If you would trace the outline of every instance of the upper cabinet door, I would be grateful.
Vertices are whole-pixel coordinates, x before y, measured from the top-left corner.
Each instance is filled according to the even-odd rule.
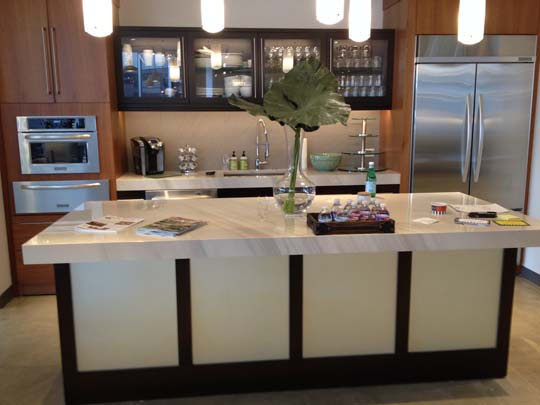
[[[300,35],[294,35],[290,33],[283,32],[278,34],[263,34],[261,39],[262,59],[262,71],[263,95],[271,88],[273,84],[282,80],[287,72],[293,68],[299,61],[309,58],[314,58],[320,61],[324,60],[325,56],[322,49],[323,41],[321,36],[313,33]]]
[[[119,103],[121,109],[127,104],[141,105],[143,107],[182,104],[186,103],[187,97],[185,74],[185,41],[183,36],[173,32],[158,32],[149,31],[144,34],[140,32],[125,33],[117,39],[117,54],[122,56],[117,61],[117,77],[121,77],[119,89]]]
[[[219,105],[229,107],[227,99],[234,94],[239,97],[253,101],[257,98],[257,78],[255,74],[255,36],[249,34],[233,33],[225,33],[215,36],[204,33],[192,35],[189,59],[192,63],[190,67],[190,96],[191,102],[201,105]]]
[[[342,34],[331,35],[330,44],[330,69],[335,74],[338,81],[338,92],[345,97],[346,102],[350,104],[353,109],[370,109],[374,110],[391,109],[392,105],[393,59],[394,52],[393,43],[393,31],[372,30],[371,38],[367,42],[360,43],[349,40]]]
[[[0,71],[0,102],[5,103],[45,103],[54,102],[53,87],[48,38],[49,34],[47,19],[47,9],[46,0],[2,0],[0,15],[0,46],[3,56]]]
[[[112,64],[112,45],[110,38],[98,38],[91,36],[84,32],[83,23],[82,0],[47,0],[48,9],[49,35],[51,54],[51,59],[54,87],[53,91],[57,102],[111,102],[109,73],[114,74]],[[35,3],[31,0],[25,0],[25,2]]]

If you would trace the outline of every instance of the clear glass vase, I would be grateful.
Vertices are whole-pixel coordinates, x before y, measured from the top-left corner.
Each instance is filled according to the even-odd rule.
[[[303,130],[296,132],[284,125],[284,129],[288,158],[289,168],[286,174],[278,181],[273,189],[273,195],[278,205],[286,216],[300,215],[305,212],[311,206],[316,194],[316,188],[314,183],[306,177],[301,168],[301,161],[303,142]]]

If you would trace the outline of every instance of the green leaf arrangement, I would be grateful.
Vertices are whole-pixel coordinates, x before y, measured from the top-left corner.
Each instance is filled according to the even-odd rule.
[[[283,211],[287,214],[294,214],[294,203],[296,178],[298,170],[301,131],[312,132],[318,130],[321,126],[339,123],[346,125],[351,111],[350,107],[338,92],[338,82],[334,74],[313,57],[300,62],[286,74],[283,80],[274,84],[265,95],[262,105],[252,103],[233,95],[228,99],[229,103],[255,116],[264,116],[271,120],[290,127],[295,133],[295,138],[293,154],[293,170],[291,178],[289,195],[283,206]]]

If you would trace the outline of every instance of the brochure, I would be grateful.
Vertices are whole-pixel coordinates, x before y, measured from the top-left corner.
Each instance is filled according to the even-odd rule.
[[[114,216],[105,216],[100,218],[86,222],[87,223],[80,224],[75,227],[75,230],[79,232],[100,233],[116,233],[122,231],[127,228],[144,220],[143,218],[126,218]]]
[[[207,222],[202,221],[198,221],[180,217],[171,217],[136,229],[138,234],[151,236],[174,237],[181,235],[207,224]]]

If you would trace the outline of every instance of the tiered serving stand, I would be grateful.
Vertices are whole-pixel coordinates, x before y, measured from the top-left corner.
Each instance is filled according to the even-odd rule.
[[[386,152],[377,151],[372,148],[367,148],[367,138],[376,138],[378,135],[368,133],[367,130],[368,121],[374,120],[374,118],[365,118],[353,118],[352,121],[360,121],[360,123],[353,123],[357,125],[361,125],[361,132],[357,134],[348,135],[353,138],[357,138],[360,142],[360,146],[359,150],[342,152],[344,156],[349,163],[339,168],[340,171],[353,172],[368,172],[368,164],[370,160],[378,157],[384,154]],[[376,164],[376,171],[382,171],[386,169]]]

